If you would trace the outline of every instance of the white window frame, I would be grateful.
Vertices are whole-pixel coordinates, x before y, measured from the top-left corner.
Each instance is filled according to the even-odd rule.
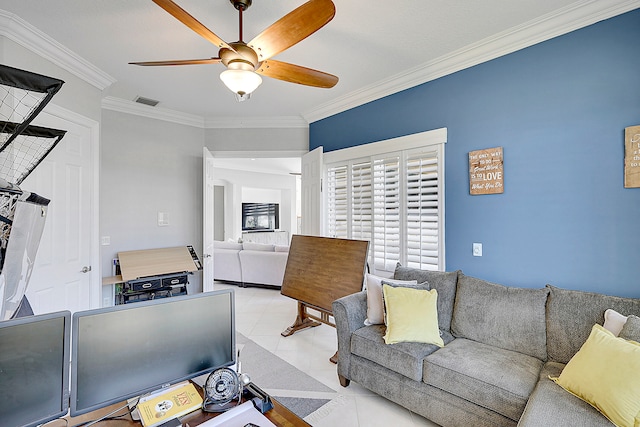
[[[435,153],[437,157],[438,193],[438,270],[442,271],[446,268],[445,253],[445,204],[444,200],[445,190],[444,176],[445,160],[444,155],[445,151],[444,147],[447,141],[447,128],[442,128],[434,130],[395,138],[324,153],[324,164],[323,169],[324,181],[327,182],[328,172],[330,168],[346,165],[350,172],[352,165],[367,161],[371,161],[373,175],[373,162],[377,159],[385,158],[396,154],[400,156],[400,176],[404,178],[400,180],[400,191],[404,196],[400,198],[401,212],[406,212],[407,195],[405,166],[408,157],[422,152],[427,153]],[[401,214],[400,261],[403,265],[407,265],[407,234],[406,219]],[[370,246],[369,264],[372,274],[387,276],[394,270],[384,269],[376,269],[373,260],[373,242]],[[347,224],[348,236],[352,236],[352,210],[349,205],[347,212]],[[328,191],[323,193],[323,205],[328,206]],[[347,187],[351,189],[351,173],[348,172]],[[325,211],[322,217],[325,222],[323,229],[328,230],[326,222],[327,212]],[[371,236],[374,231],[372,225]]]

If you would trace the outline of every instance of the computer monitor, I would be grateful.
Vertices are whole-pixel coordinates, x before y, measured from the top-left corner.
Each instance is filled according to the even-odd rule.
[[[210,372],[217,368],[234,364],[236,360],[234,292],[230,289],[186,296],[147,301],[74,313],[72,319],[71,386],[70,414],[74,416],[88,412]]]
[[[9,426],[32,427],[63,416],[67,413],[69,405],[69,360],[71,313],[65,311],[50,314],[31,316],[0,322],[0,424]]]

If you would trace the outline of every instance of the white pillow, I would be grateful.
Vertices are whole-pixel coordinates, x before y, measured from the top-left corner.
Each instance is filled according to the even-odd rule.
[[[244,242],[243,245],[243,250],[247,250],[262,251],[274,252],[275,245],[271,244],[266,244],[250,242]]]
[[[367,297],[367,317],[364,322],[366,326],[378,324],[384,324],[384,309],[383,300],[382,279],[387,283],[402,285],[417,285],[417,280],[405,281],[385,278],[366,273],[365,282]]]
[[[274,250],[275,248],[275,252],[289,252],[289,246],[287,245],[275,245]]]
[[[613,333],[617,337],[625,324],[627,320],[627,316],[621,314],[612,309],[607,309],[604,314],[605,321],[604,322],[604,328]]]

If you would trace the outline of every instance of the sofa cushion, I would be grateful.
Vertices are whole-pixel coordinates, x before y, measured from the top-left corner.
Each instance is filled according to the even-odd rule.
[[[600,413],[585,402],[567,392],[550,380],[548,376],[557,377],[566,365],[556,362],[546,362],[540,374],[539,380],[534,391],[530,397],[517,427],[530,427],[551,426],[574,427],[594,426],[611,427],[611,423]]]
[[[214,267],[214,279],[224,281],[239,282],[243,281],[239,255],[242,250],[235,249],[227,249],[215,246],[213,259]],[[223,243],[228,246],[230,244],[226,242],[218,242]],[[240,246],[242,244],[235,244]]]
[[[428,384],[484,407],[517,421],[525,407],[526,403],[538,380],[543,362],[535,357],[462,338],[458,338],[436,352],[426,357],[423,372],[423,381]]]
[[[385,344],[383,337],[385,330],[384,325],[373,325],[360,328],[355,331],[351,338],[351,353],[370,360],[391,370],[407,377],[415,381],[422,381],[423,360],[425,356],[434,352],[440,348],[437,345],[408,342],[399,343],[390,345]],[[448,332],[442,332],[442,337],[445,344],[452,341],[453,337]]]
[[[432,426],[436,423],[444,427],[516,427],[516,422],[495,412],[437,388],[428,385],[423,382],[415,381],[383,367],[365,358],[354,355],[351,362],[351,379],[366,388],[430,420],[423,420],[412,415],[404,421],[404,417],[398,415],[382,418],[378,417],[375,422],[368,423],[366,427],[375,426]],[[374,401],[368,410],[377,415],[376,411],[378,403]],[[338,421],[330,425],[342,427],[348,423]],[[365,426],[364,421],[360,424]]]
[[[640,361],[640,344],[619,338],[602,326],[595,323],[588,339],[565,367],[559,377],[551,377],[555,382],[569,392],[586,401],[599,410],[617,426],[623,426],[632,427],[640,425]]]
[[[224,249],[237,250],[241,250],[243,249],[243,245],[241,243],[224,241],[214,241],[214,249]]]
[[[458,281],[457,291],[451,328],[453,336],[465,338],[491,345],[504,349],[520,352],[546,361],[546,338],[545,307],[548,291],[544,289],[530,289],[510,287],[492,283],[465,275],[460,273]]]
[[[385,308],[385,316],[386,332],[383,338],[388,345],[403,342],[419,342],[427,344],[434,344],[442,348],[445,344],[439,334],[437,312],[437,290],[424,290],[402,287],[394,287],[384,284],[383,288]]]
[[[262,284],[276,286],[282,286],[288,258],[288,253],[248,250],[238,252],[240,260],[243,282],[247,284]]]
[[[270,252],[274,252],[275,250],[275,245],[271,244],[267,244],[251,242],[243,242],[242,247],[243,245],[243,250],[265,251]]]
[[[429,271],[406,267],[401,266],[398,262],[394,274],[394,279],[403,280],[415,280],[419,283],[428,282],[432,289],[437,289],[438,295],[438,318],[440,330],[450,332],[451,326],[451,322],[456,292],[456,286],[458,278],[458,271],[452,272]]]
[[[580,348],[590,334],[592,327],[595,323],[604,324],[604,312],[610,308],[625,315],[633,314],[640,315],[640,299],[623,298],[588,292],[561,289],[547,284],[550,293],[547,304],[547,352],[550,360],[566,364]]]
[[[632,340],[640,343],[640,318],[634,315],[630,315],[627,320],[627,321],[620,332],[619,336],[627,340]]]

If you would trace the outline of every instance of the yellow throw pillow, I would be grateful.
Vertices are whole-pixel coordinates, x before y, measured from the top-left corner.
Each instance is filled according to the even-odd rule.
[[[617,338],[612,332],[597,324],[592,327],[591,334],[581,348],[567,364],[559,377],[551,379],[568,391],[591,405],[598,410],[617,426],[632,427],[640,425],[640,343]]]
[[[384,338],[386,345],[401,342],[419,342],[431,344],[443,347],[444,343],[439,334],[437,308],[437,291],[433,289],[428,291],[401,287],[394,287],[384,284],[383,288],[385,311],[386,332]]]

